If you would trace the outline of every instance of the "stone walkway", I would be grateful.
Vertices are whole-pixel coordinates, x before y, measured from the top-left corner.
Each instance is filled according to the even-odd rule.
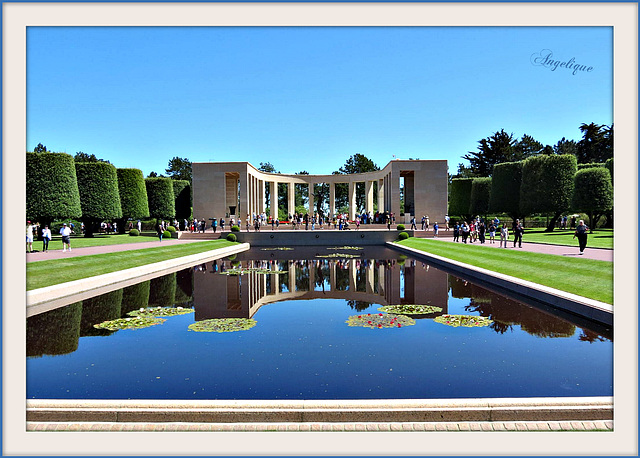
[[[430,422],[384,423],[243,423],[164,423],[114,422],[27,422],[27,431],[185,431],[296,431],[300,432],[319,431],[347,432],[364,431],[376,432],[385,431],[391,432],[426,431],[477,431],[481,432],[502,431],[613,431],[613,420],[604,421],[568,421],[494,422]]]

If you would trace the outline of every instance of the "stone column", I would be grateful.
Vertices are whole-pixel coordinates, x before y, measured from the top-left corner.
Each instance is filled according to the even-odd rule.
[[[385,195],[384,178],[382,179],[377,180],[378,184],[378,212],[380,213],[384,213],[385,209]]]
[[[354,220],[355,218],[356,206],[356,189],[355,182],[351,181],[349,183],[349,197],[348,195],[349,203],[349,220]]]
[[[396,223],[400,223],[405,221],[400,219],[400,173],[399,169],[392,169],[391,176],[391,199],[392,197],[391,206],[391,211],[393,212],[396,219]]]
[[[355,259],[350,259],[348,262],[349,285],[349,292],[356,292],[356,272]]]
[[[329,261],[330,277],[330,285],[331,291],[336,291],[336,263],[333,261]]]
[[[288,286],[289,292],[295,292],[296,288],[295,288],[296,266],[294,262],[293,261],[289,261],[290,263],[288,269],[289,282]]]
[[[374,209],[373,202],[373,181],[366,181],[365,184],[365,209],[367,213],[370,212],[373,214],[373,207]]]
[[[310,182],[308,185],[309,212],[309,216],[310,218],[313,216],[314,212],[314,183]]]
[[[313,260],[309,261],[309,291],[314,291],[315,289],[315,262],[316,261]]]
[[[236,210],[236,215],[244,220],[245,216],[249,211],[250,199],[250,175],[246,172],[241,172],[240,177],[240,197],[240,208]]]
[[[288,214],[292,216],[295,212],[295,187],[294,189],[295,184],[292,182],[288,182]]]
[[[270,210],[270,216],[275,219],[278,215],[278,182],[269,182],[270,188],[270,200],[269,204]]]
[[[329,186],[329,210],[330,216],[332,219],[335,215],[335,183],[331,182]]]
[[[374,264],[368,264],[366,267],[366,293],[369,294],[373,294],[374,292]]]
[[[261,179],[259,179],[259,197],[260,195],[259,202],[259,212],[262,213],[265,211],[265,181]]]

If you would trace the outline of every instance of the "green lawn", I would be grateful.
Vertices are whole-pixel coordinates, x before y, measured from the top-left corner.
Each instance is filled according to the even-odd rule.
[[[123,244],[143,242],[156,241],[158,240],[157,236],[145,233],[144,235],[138,236],[131,236],[127,234],[97,234],[91,238],[86,238],[83,236],[71,236],[71,247],[76,248]],[[61,236],[55,234],[49,244],[49,250],[62,250],[62,243]],[[34,249],[38,251],[42,250],[42,242],[36,240],[33,244]]]
[[[578,240],[573,238],[575,230],[560,230],[556,229],[552,232],[544,232],[544,229],[526,229],[522,241],[527,242],[544,243],[548,244],[572,246],[578,247]],[[587,247],[596,248],[604,248],[613,249],[613,229],[598,229],[593,233],[588,235]],[[513,237],[510,233],[510,239],[513,240]],[[497,233],[496,238],[499,238]]]
[[[225,240],[217,240],[168,246],[86,256],[81,256],[69,258],[26,263],[26,275],[27,290],[31,290],[71,281],[140,266],[153,263],[204,252],[236,244]]]
[[[456,244],[437,240],[411,238],[398,243],[402,245],[437,255],[485,269],[501,273],[610,304],[613,304],[613,266],[612,262],[528,252],[496,249],[465,244]]]

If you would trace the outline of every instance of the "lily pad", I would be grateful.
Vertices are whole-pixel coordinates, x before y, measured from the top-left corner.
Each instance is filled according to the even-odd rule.
[[[140,316],[142,317],[123,318],[107,321],[94,325],[94,328],[111,330],[112,331],[128,329],[139,329],[161,324],[166,320],[162,318],[147,316]]]
[[[212,319],[199,321],[189,325],[188,329],[197,332],[216,332],[220,333],[247,330],[255,326],[257,323],[254,319],[240,318],[223,318],[221,319]]]
[[[358,258],[361,256],[359,255],[344,253],[331,253],[333,254],[325,255],[316,255],[316,257],[323,258]]]
[[[365,327],[374,329],[385,328],[398,328],[413,325],[415,324],[415,320],[403,315],[393,315],[378,313],[380,314],[366,314],[350,316],[346,322],[349,326],[356,327]]]
[[[378,308],[379,311],[393,314],[410,315],[430,314],[433,313],[442,312],[443,308],[429,305],[390,305]]]
[[[354,246],[342,246],[340,247],[328,247],[325,249],[332,250],[362,250],[365,248]]]
[[[265,269],[257,268],[233,268],[219,273],[223,275],[234,275],[234,276],[246,274],[250,272],[254,272],[260,274],[280,274],[287,273],[282,271]]]
[[[129,316],[148,317],[164,317],[181,315],[195,312],[193,308],[174,307],[148,307],[146,308],[140,308],[139,310],[135,310],[128,313]]]
[[[276,247],[272,248],[261,248],[262,251],[272,251],[276,250],[283,251],[289,251],[294,250],[294,248],[288,247]]]
[[[480,316],[460,315],[450,315],[446,314],[437,317],[433,320],[439,323],[454,327],[483,327],[487,326],[494,321],[488,318]]]

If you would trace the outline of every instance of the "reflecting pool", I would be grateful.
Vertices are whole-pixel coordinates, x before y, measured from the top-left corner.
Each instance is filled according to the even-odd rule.
[[[383,247],[344,247],[283,249],[275,247],[248,251],[231,258],[210,262],[62,307],[27,319],[27,397],[45,399],[380,399],[570,396],[611,396],[613,392],[613,331],[505,296]],[[148,307],[178,307],[194,309],[192,313],[169,317],[161,324],[141,329],[109,331],[93,325],[127,316],[129,312]],[[435,308],[426,313],[407,316],[411,324],[377,327],[377,317],[392,318],[378,308],[390,305],[428,305]],[[233,332],[194,332],[188,328],[194,323],[219,318],[255,319],[253,328]],[[458,326],[450,314],[487,318],[487,322],[475,327]]]

